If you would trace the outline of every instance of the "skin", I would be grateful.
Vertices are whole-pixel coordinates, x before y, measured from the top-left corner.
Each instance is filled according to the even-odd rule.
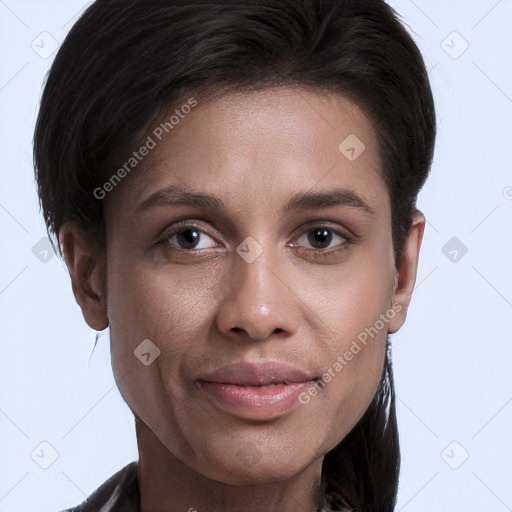
[[[426,217],[416,210],[401,262],[394,262],[389,194],[381,177],[376,134],[370,121],[355,104],[343,97],[283,87],[244,94],[232,94],[199,105],[151,152],[151,164],[142,172],[134,171],[105,198],[106,253],[74,222],[64,224],[59,235],[77,299],[87,323],[98,331],[110,326],[112,363],[116,380],[124,399],[135,414],[140,467],[141,506],[143,511],[184,511],[192,507],[201,512],[316,511],[321,503],[320,483],[323,457],[348,434],[365,412],[375,393],[384,366],[386,336],[403,326],[414,286]],[[214,405],[196,385],[194,378],[231,361],[282,361],[322,376],[365,330],[370,327],[395,304],[402,308],[356,356],[310,401],[261,422],[229,413]],[[190,206],[164,205],[136,212],[139,205],[154,192],[173,184],[220,197],[228,208],[222,212]],[[375,211],[373,216],[349,204],[287,213],[282,207],[295,193],[330,190],[341,187],[351,190]],[[199,231],[195,251],[171,232],[178,220],[185,220]],[[359,158],[351,162],[337,148],[349,134],[355,134],[366,146]],[[147,367],[134,356],[134,349],[147,338],[160,349],[160,355]],[[249,264],[235,250],[250,235],[264,252]],[[311,241],[316,227],[327,227],[333,239],[315,247]],[[154,242],[167,227],[168,238],[158,246]],[[315,248],[329,255],[314,255]],[[338,234],[352,237],[351,244]]]

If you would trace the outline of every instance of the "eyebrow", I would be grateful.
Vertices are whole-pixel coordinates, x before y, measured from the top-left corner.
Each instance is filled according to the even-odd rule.
[[[292,196],[282,210],[286,212],[293,212],[301,210],[313,210],[338,206],[344,206],[356,208],[371,216],[375,216],[376,211],[353,191],[345,188],[337,188],[332,190],[318,191],[309,191],[298,193]],[[171,185],[154,193],[137,206],[136,212],[156,207],[168,206],[191,206],[221,212],[228,209],[223,200],[217,196],[203,193],[175,185]]]

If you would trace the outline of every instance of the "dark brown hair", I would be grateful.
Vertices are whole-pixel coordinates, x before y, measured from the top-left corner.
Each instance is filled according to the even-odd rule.
[[[58,233],[64,221],[73,220],[105,237],[101,202],[92,192],[118,169],[152,126],[186,97],[202,98],[232,92],[248,92],[272,86],[295,86],[319,92],[333,92],[350,98],[369,115],[378,134],[382,170],[392,205],[392,232],[396,263],[410,229],[417,196],[427,177],[432,163],[436,129],[434,105],[425,65],[418,48],[398,18],[397,13],[382,0],[284,0],[201,2],[169,0],[96,0],[76,22],[61,47],[47,77],[34,136],[34,157],[39,198],[50,238],[55,237],[59,253]],[[367,412],[346,438],[324,458],[323,477],[327,490],[341,495],[356,511],[392,512],[396,500],[400,461],[389,338],[381,383]]]

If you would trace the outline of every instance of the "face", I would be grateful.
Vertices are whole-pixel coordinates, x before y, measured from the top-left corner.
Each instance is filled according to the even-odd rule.
[[[389,195],[381,176],[376,134],[371,123],[353,102],[338,96],[281,88],[246,94],[231,94],[197,106],[176,125],[151,151],[151,162],[143,172],[134,171],[105,198],[106,244],[106,309],[110,326],[113,369],[123,397],[136,416],[150,428],[173,455],[204,477],[228,483],[254,483],[286,478],[304,469],[337,445],[357,423],[372,400],[382,373],[387,332],[397,328],[392,311],[394,266]]]

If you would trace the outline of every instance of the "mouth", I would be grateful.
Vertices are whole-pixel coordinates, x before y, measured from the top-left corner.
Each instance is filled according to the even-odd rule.
[[[279,381],[268,383],[258,383],[254,382],[250,383],[230,382],[226,381],[217,381],[199,380],[199,382],[209,384],[230,385],[239,387],[244,388],[268,388],[280,386],[286,386],[294,384],[300,384],[313,381],[317,379],[310,379],[312,380],[296,381]]]
[[[235,385],[241,387],[250,387],[267,388],[274,387],[280,385],[287,385],[291,383],[285,382],[272,382],[274,383],[264,384],[250,384],[246,385],[244,384],[234,383],[231,385]],[[230,384],[228,383],[218,383],[221,384]]]
[[[246,419],[261,420],[270,419],[290,411],[299,403],[298,396],[319,380],[309,372],[305,370],[287,365],[275,363],[267,363],[258,365],[243,363],[239,363],[222,367],[196,379],[199,389],[203,391],[212,404],[226,412]]]
[[[197,380],[205,382],[236,385],[243,387],[262,387],[276,385],[284,385],[307,382],[317,379],[309,371],[296,367],[280,363],[271,362],[267,362],[262,364],[238,363],[227,365],[199,377]]]

